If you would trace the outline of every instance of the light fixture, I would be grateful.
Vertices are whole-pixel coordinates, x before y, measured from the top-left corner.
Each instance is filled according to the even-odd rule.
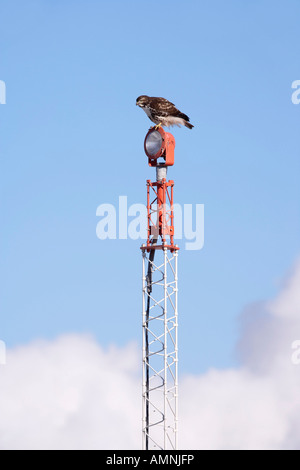
[[[172,134],[165,132],[163,128],[159,127],[160,128],[153,128],[149,130],[145,138],[144,145],[144,149],[148,159],[149,166],[172,166],[174,163],[174,158],[175,140]],[[163,158],[163,161],[159,161],[158,158]]]

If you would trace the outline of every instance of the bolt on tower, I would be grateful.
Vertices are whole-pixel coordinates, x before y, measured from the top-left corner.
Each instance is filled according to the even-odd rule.
[[[156,181],[147,180],[147,228],[148,232],[147,243],[142,245],[143,275],[143,430],[143,449],[176,450],[178,443],[178,316],[177,304],[178,284],[177,263],[179,247],[174,244],[174,224],[173,197],[174,181],[167,181],[167,169],[174,164],[174,158],[175,140],[172,134],[166,132],[161,127],[150,129],[146,136],[144,145],[149,165],[156,168]]]

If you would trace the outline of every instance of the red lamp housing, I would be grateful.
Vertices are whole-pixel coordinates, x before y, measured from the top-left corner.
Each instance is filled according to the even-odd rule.
[[[144,145],[144,149],[146,154],[148,158],[148,162],[149,166],[154,167],[159,166],[170,166],[174,165],[174,161],[175,139],[171,133],[165,132],[163,128],[159,127],[160,128],[151,128],[148,132],[145,138]],[[161,156],[164,160],[164,162],[159,162],[158,160]]]

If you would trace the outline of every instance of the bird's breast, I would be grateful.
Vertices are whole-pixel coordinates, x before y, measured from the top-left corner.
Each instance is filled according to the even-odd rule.
[[[148,117],[151,118],[152,116],[151,112],[149,108],[145,107],[146,108],[143,108]]]

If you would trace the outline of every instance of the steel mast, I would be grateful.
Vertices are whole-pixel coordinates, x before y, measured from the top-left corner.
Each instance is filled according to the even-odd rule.
[[[174,228],[173,195],[174,181],[167,181],[167,167],[174,165],[174,158],[175,140],[172,134],[166,132],[161,128],[151,128],[145,138],[145,151],[148,157],[149,166],[156,167],[156,181],[147,180],[147,199],[148,231],[147,244],[142,244],[143,279],[143,450],[153,449],[176,450],[178,446],[178,315],[177,304],[178,284],[177,263],[179,247],[174,244]]]

